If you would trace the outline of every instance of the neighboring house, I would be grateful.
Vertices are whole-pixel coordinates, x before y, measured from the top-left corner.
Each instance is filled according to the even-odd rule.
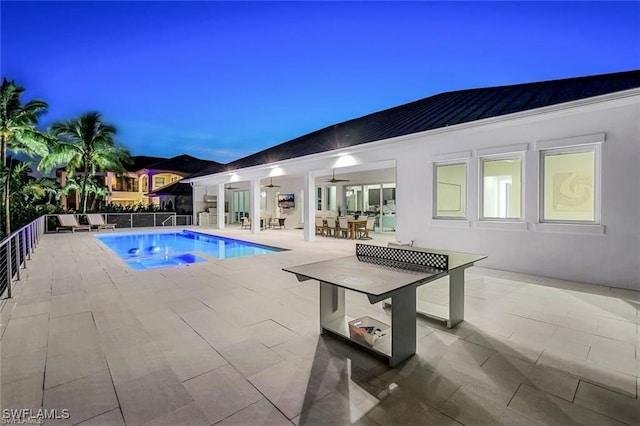
[[[199,159],[188,155],[180,155],[170,158],[143,156],[133,156],[131,165],[127,165],[127,172],[120,176],[112,172],[101,173],[95,176],[103,180],[109,191],[106,202],[122,206],[155,205],[164,209],[166,206],[160,196],[154,194],[154,191],[180,180],[196,171],[220,164],[213,161]],[[79,193],[73,193],[68,197],[63,197],[62,204],[65,209],[80,209]],[[57,172],[61,185],[65,185],[67,177],[65,169],[60,167]]]
[[[194,185],[194,217],[199,211],[196,201],[207,196],[231,202],[231,222],[239,211],[256,218],[264,209],[287,218],[290,225],[304,227],[304,240],[315,240],[314,217],[352,210],[381,217],[380,224],[393,225],[398,241],[413,241],[419,246],[488,254],[481,266],[636,290],[640,290],[640,127],[640,70],[626,72],[443,93],[331,126],[229,163],[222,169],[206,169],[185,179]],[[283,194],[293,201],[286,210],[275,201]],[[252,221],[251,233],[261,232],[256,221]],[[219,209],[216,227],[225,227]],[[268,187],[272,179],[277,188]]]

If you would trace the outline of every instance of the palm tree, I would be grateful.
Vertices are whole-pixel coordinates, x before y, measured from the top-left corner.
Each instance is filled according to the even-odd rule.
[[[39,116],[47,111],[48,105],[40,100],[34,100],[22,105],[21,98],[24,88],[16,86],[14,81],[9,81],[5,77],[0,88],[0,166],[4,175],[10,175],[11,171],[7,169],[7,149],[15,153],[25,153],[29,155],[35,154],[45,156],[48,152],[50,138],[45,134],[35,129]],[[4,184],[2,200],[4,206],[6,235],[11,234],[10,205],[10,197]]]
[[[113,139],[117,129],[113,126],[103,122],[100,114],[96,112],[91,112],[82,115],[74,121],[63,121],[52,124],[50,132],[59,139],[54,146],[53,151],[42,159],[38,168],[47,172],[58,165],[67,163],[66,169],[69,176],[73,177],[78,170],[82,170],[81,185],[82,213],[86,213],[88,193],[87,186],[91,177],[99,171],[111,171],[117,173],[125,173],[124,163],[131,162],[129,152],[126,148],[117,146]]]
[[[99,199],[107,197],[109,194],[109,190],[107,186],[99,182],[91,176],[86,183],[86,189],[87,196],[93,194],[94,196],[90,210],[95,211]],[[79,182],[74,178],[69,178],[61,192],[62,195],[68,196],[72,191],[78,193],[81,191],[83,182]]]
[[[9,166],[0,171],[0,181],[5,191],[9,194],[9,198],[13,201],[20,201],[24,203],[31,204],[46,198],[54,196],[55,190],[51,182],[44,178],[40,179],[30,178],[28,174],[30,170],[30,163],[16,162],[15,165],[12,159]]]
[[[17,223],[18,227],[33,219],[35,212],[42,209],[42,206],[38,207],[37,204],[48,197],[54,189],[50,182],[46,178],[38,179],[31,178],[28,174],[30,170],[30,164],[16,161],[10,158],[8,167],[0,167],[0,183],[3,193],[11,204],[11,210],[5,213],[12,218],[11,223]],[[3,236],[9,236],[9,232]],[[10,203],[5,203],[6,207]]]
[[[43,156],[47,154],[50,140],[47,135],[35,129],[39,116],[46,112],[48,105],[42,100],[33,100],[23,105],[20,98],[25,88],[16,86],[14,81],[9,81],[5,77],[0,88],[0,164],[6,167],[6,152],[8,148],[15,153],[25,153],[29,155],[37,154]]]

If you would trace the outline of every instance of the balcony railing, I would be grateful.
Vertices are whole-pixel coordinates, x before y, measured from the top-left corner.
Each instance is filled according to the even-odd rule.
[[[193,219],[192,215],[180,215],[170,212],[159,212],[155,213],[99,213],[104,217],[105,223],[116,224],[116,229],[150,227],[177,226],[189,226],[193,224]],[[57,215],[46,215],[45,226],[45,232],[55,232],[58,225]],[[83,214],[74,214],[79,224],[86,224],[86,216]]]
[[[45,227],[45,217],[41,216],[35,220],[16,231],[0,242],[0,295],[6,295],[7,299],[12,297],[12,283],[14,279],[21,280],[21,269],[27,268],[27,260],[31,260],[31,254],[39,241]]]

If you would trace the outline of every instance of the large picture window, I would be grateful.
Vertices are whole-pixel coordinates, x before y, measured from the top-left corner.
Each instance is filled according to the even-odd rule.
[[[481,186],[481,219],[505,219],[518,220],[522,219],[522,160],[520,156],[510,156],[512,157],[490,158],[482,158],[480,161],[481,178],[480,182]]]
[[[579,222],[596,222],[596,204],[597,200],[596,187],[596,151],[595,147],[586,148],[582,147],[574,149],[558,149],[541,151],[541,172],[542,206],[541,210],[542,221]]]
[[[435,218],[466,218],[466,195],[467,189],[466,185],[467,163],[457,163],[455,164],[436,164],[434,172],[435,176]]]

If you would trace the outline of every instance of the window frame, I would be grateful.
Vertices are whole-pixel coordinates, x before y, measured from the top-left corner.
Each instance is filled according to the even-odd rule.
[[[315,187],[315,211],[317,212],[321,212],[323,211],[324,203],[324,187],[321,185]]]
[[[521,223],[525,223],[525,151],[513,152],[503,153],[492,155],[479,155],[478,158],[478,219],[479,222],[498,222]],[[484,217],[484,164],[485,160],[489,161],[512,160],[514,159],[520,160],[520,218]]]
[[[469,204],[468,200],[469,190],[469,158],[458,158],[444,161],[437,161],[433,162],[433,173],[432,177],[433,185],[433,200],[432,219],[437,220],[465,221],[469,221]],[[462,198],[464,201],[464,216],[440,216],[437,214],[438,210],[438,168],[442,166],[453,166],[455,165],[463,165],[465,173],[464,179],[465,187],[465,192]]]
[[[539,149],[539,161],[538,210],[538,224],[594,225],[601,225],[601,144],[599,143],[586,143],[569,146],[551,146]],[[584,153],[586,152],[593,152],[594,156],[594,163],[593,210],[593,220],[572,220],[546,219],[544,214],[545,206],[545,158],[547,155],[570,154]]]

